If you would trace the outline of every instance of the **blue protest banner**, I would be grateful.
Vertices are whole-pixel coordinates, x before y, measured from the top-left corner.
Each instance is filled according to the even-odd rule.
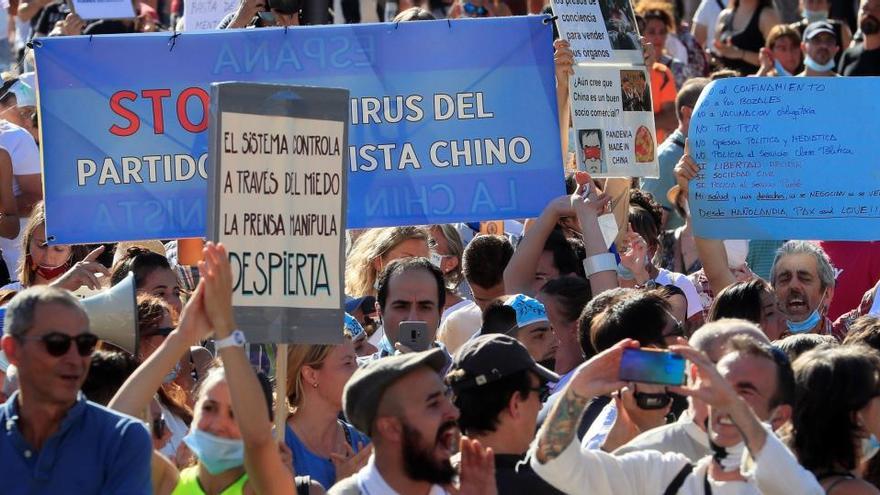
[[[209,83],[222,81],[269,82],[350,89],[351,97],[348,157],[349,187],[347,225],[351,228],[503,219],[536,216],[551,198],[564,193],[550,29],[539,16],[496,19],[262,29],[185,33],[173,38],[168,34],[44,38],[36,46],[48,233],[55,243],[81,243],[130,239],[195,237],[205,235]],[[296,148],[299,154],[322,153],[329,143],[300,137],[276,141],[255,134],[235,144],[256,158],[280,147]]]
[[[880,227],[880,157],[875,149],[880,121],[880,104],[874,96],[879,78],[800,78],[740,78],[715,81],[706,88],[696,106],[689,130],[691,154],[702,165],[701,174],[691,182],[689,204],[696,234],[706,238],[743,239],[877,240]]]

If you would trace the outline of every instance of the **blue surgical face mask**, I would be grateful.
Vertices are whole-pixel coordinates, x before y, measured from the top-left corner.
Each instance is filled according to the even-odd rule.
[[[861,454],[862,456],[860,460],[862,462],[869,460],[875,456],[880,450],[880,442],[874,434],[870,434],[870,436],[866,438],[862,438],[861,443]]]
[[[195,428],[182,439],[195,454],[203,466],[212,474],[217,474],[244,465],[244,445],[242,440],[237,440],[222,438]]]
[[[782,65],[780,61],[776,60],[774,62],[774,67],[778,76],[781,77],[791,76],[792,74],[787,71]]]
[[[799,322],[795,322],[790,320],[784,320],[789,331],[794,334],[806,333],[816,326],[820,321],[822,319],[818,309],[822,306],[826,292],[824,291],[816,307],[810,315],[804,320]]]
[[[821,72],[826,72],[831,71],[835,69],[835,63],[833,58],[831,59],[825,65],[820,64],[814,60],[808,55],[805,55],[804,65],[814,71]]]
[[[619,277],[625,280],[635,280],[635,274],[620,262],[617,266],[617,273]]]
[[[828,11],[815,11],[804,9],[803,14],[803,18],[807,20],[808,23],[811,23],[820,21],[824,21],[828,19]]]

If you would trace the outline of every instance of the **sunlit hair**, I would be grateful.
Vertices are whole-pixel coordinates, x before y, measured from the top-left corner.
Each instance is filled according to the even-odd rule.
[[[302,405],[304,398],[304,387],[302,375],[302,369],[306,366],[316,369],[320,369],[330,353],[337,346],[328,344],[295,344],[289,346],[287,358],[288,367],[287,372],[287,397],[290,409],[295,410]]]
[[[454,225],[450,224],[433,225],[431,229],[436,229],[446,240],[449,253],[448,255],[456,258],[458,262],[455,268],[449,272],[444,274],[447,290],[456,290],[464,279],[462,264],[462,258],[464,250],[464,245],[460,235]]]
[[[381,259],[390,251],[402,242],[413,239],[424,241],[427,247],[429,236],[428,232],[425,228],[416,226],[368,229],[355,242],[347,258],[345,270],[345,294],[354,297],[359,297],[367,295],[375,295],[374,285],[378,276],[377,271],[373,264],[374,260]]]
[[[21,236],[21,255],[18,261],[17,272],[18,280],[23,287],[31,287],[36,279],[36,272],[29,262],[30,248],[30,244],[37,228],[45,224],[46,219],[44,202],[41,201],[35,204],[31,214]],[[87,248],[84,246],[75,245],[70,247],[71,251],[69,261],[72,263],[83,259],[87,253]]]

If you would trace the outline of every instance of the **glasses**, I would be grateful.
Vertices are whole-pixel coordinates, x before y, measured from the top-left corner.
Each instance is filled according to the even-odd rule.
[[[662,334],[662,337],[665,339],[675,337],[686,337],[686,333],[684,325],[677,318],[667,311],[668,315],[673,322],[673,325],[671,330]]]
[[[70,350],[71,342],[75,342],[78,354],[83,357],[90,356],[94,351],[98,341],[98,337],[91,333],[83,333],[74,337],[60,332],[51,332],[38,337],[18,337],[23,341],[41,341],[44,345],[47,352],[54,357],[59,357],[64,355]]]
[[[152,422],[152,431],[154,436],[157,440],[161,440],[165,433],[167,425],[163,414],[161,414],[154,418]]]
[[[536,388],[531,388],[528,390],[539,393],[538,394],[540,402],[546,402],[550,395],[550,388],[548,384],[544,383]]]

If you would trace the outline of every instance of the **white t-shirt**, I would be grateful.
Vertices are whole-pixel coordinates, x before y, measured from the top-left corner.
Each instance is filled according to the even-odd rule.
[[[32,175],[41,173],[39,149],[31,134],[26,130],[16,125],[6,121],[0,121],[0,148],[4,149],[10,154],[14,176]],[[17,178],[13,177],[13,192],[16,197],[21,193]]]
[[[701,299],[692,281],[686,275],[660,268],[658,275],[654,280],[658,285],[674,285],[683,291],[687,300],[687,317],[689,318],[698,313],[703,312]]]
[[[482,324],[482,312],[479,307],[471,300],[467,304],[452,312],[444,319],[437,331],[437,340],[445,345],[450,355],[454,355],[461,346],[472,337],[479,332]]]
[[[722,10],[719,5],[719,1],[726,7],[729,0],[702,0],[695,13],[694,18],[694,24],[700,24],[706,26],[707,30],[707,40],[703,49],[710,50],[713,44],[715,37],[715,31],[719,16]]]

